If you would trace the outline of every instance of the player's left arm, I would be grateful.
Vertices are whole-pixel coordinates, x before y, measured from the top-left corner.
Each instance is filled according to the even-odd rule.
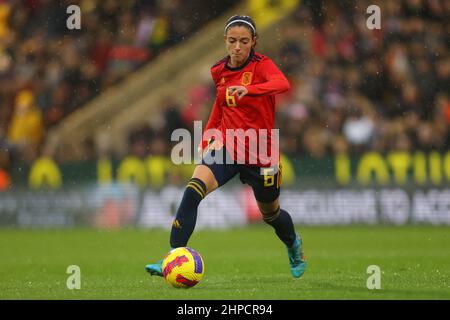
[[[246,95],[251,96],[270,95],[279,94],[284,92],[290,89],[290,85],[289,82],[284,75],[270,59],[266,59],[262,61],[259,69],[262,74],[263,78],[266,81],[258,84],[243,86],[233,86],[229,87],[230,94],[236,94],[239,99]]]

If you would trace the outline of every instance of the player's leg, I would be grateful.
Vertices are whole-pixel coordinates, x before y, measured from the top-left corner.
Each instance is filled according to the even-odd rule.
[[[299,277],[304,273],[306,266],[306,261],[302,249],[302,240],[296,233],[294,225],[291,216],[287,211],[280,208],[279,200],[281,181],[281,165],[276,173],[268,168],[262,171],[268,174],[261,174],[260,168],[242,166],[241,171],[241,180],[252,187],[259,209],[265,222],[273,227],[280,240],[286,245],[288,252],[292,276]]]
[[[219,147],[223,149],[220,154],[218,149],[211,149],[206,152],[202,160],[202,164],[196,166],[192,177],[187,185],[180,205],[177,211],[176,216],[171,229],[170,244],[171,248],[184,247],[187,245],[188,241],[194,230],[197,219],[197,210],[200,203],[206,195],[223,185],[236,175],[238,171],[237,166],[230,163],[228,154],[223,146]],[[222,161],[216,161],[215,156],[222,157]]]
[[[186,246],[188,241],[192,234],[195,228],[197,217],[197,210],[200,203],[206,195],[214,190],[218,187],[218,183],[212,171],[208,166],[200,164],[196,166],[193,174],[186,187],[180,204],[177,211],[176,216],[173,222],[170,237],[170,243],[171,249]],[[152,275],[162,276],[162,260],[159,260],[157,263],[146,265],[145,269]]]
[[[280,208],[278,197],[277,199],[271,202],[263,202],[257,201],[258,207],[263,217],[263,220],[274,228],[276,233],[279,238],[286,246],[292,275],[297,278],[303,275],[306,269],[306,258],[304,255],[302,247],[302,240],[300,236],[296,234],[294,225],[290,214],[285,210]]]
[[[224,184],[236,175],[238,171],[237,167],[232,164],[227,164],[227,162],[207,164],[205,163],[196,166],[192,177],[189,181],[184,192],[182,200],[178,209],[171,229],[170,242],[171,249],[186,246],[195,228],[197,217],[197,210],[200,203],[204,198],[208,194]],[[152,275],[162,276],[162,259],[155,264],[149,264],[144,268]],[[204,156],[209,156],[216,150],[212,150]]]
[[[176,217],[172,225],[170,240],[170,248],[185,247],[195,228],[197,217],[198,206],[207,194],[218,188],[218,183],[211,169],[207,165],[200,165],[196,166],[192,177],[189,181],[184,192],[180,205],[177,210]]]
[[[279,201],[278,198],[271,202],[262,202],[257,200],[257,204],[264,221],[270,225],[274,228],[276,233],[279,238],[286,246],[291,247],[295,241],[297,237],[292,219],[290,215],[286,210],[280,209]]]

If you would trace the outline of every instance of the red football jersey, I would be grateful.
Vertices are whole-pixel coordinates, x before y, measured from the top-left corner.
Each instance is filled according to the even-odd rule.
[[[276,163],[272,160],[278,161],[278,146],[277,139],[272,139],[271,129],[274,129],[275,105],[275,95],[290,90],[290,83],[269,57],[257,53],[252,50],[246,62],[240,67],[234,68],[228,67],[229,56],[221,60],[210,69],[217,91],[215,101],[207,124],[204,130],[204,139],[201,146],[205,148],[209,137],[205,136],[206,131],[210,129],[217,129],[221,132],[221,136],[215,134],[214,139],[222,140],[233,159],[242,162],[242,147],[245,151],[245,164],[261,166],[272,166]],[[240,99],[235,95],[230,95],[227,89],[231,86],[245,86],[249,92]],[[234,136],[230,136],[230,129],[235,131]],[[271,153],[276,149],[276,156]]]

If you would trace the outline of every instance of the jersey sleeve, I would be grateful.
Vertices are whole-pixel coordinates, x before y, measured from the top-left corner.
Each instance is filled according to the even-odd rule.
[[[211,136],[206,134],[207,131],[211,129],[215,129],[220,130],[221,123],[222,119],[222,108],[218,103],[216,98],[213,105],[208,121],[204,129],[203,133],[202,140],[200,143],[199,148],[204,149],[208,144],[208,142],[211,138],[218,139],[216,138],[220,138],[216,136],[211,137]],[[211,74],[212,72],[212,77],[216,86],[217,86],[217,78],[215,74],[212,69]]]
[[[268,95],[280,94],[290,89],[290,85],[288,80],[284,75],[273,62],[271,59],[265,59],[260,62],[259,71],[262,75],[265,82],[257,84],[246,86],[248,91],[247,95],[251,96]]]
[[[213,133],[211,135],[211,130],[214,129],[220,131],[220,127],[222,118],[222,108],[218,105],[217,100],[215,100],[209,119],[203,132],[203,136],[202,139],[200,146],[202,150],[203,149],[208,145],[210,140],[212,139],[216,139],[220,138],[218,135]]]

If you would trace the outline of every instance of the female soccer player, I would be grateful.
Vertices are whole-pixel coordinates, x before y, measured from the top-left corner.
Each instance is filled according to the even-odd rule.
[[[211,72],[217,91],[215,102],[204,132],[215,128],[216,133],[209,143],[200,145],[200,150],[203,154],[202,164],[197,165],[191,179],[188,183],[171,229],[170,248],[185,247],[195,227],[197,216],[197,208],[206,195],[223,185],[239,173],[241,181],[251,186],[264,221],[273,227],[277,235],[287,248],[292,277],[298,278],[305,272],[306,262],[302,249],[302,239],[296,234],[290,213],[280,208],[279,201],[281,178],[281,168],[277,162],[275,171],[271,162],[268,166],[267,152],[255,154],[255,150],[260,150],[270,146],[274,142],[270,133],[274,126],[275,95],[287,91],[290,87],[288,80],[268,57],[255,52],[257,37],[255,22],[248,16],[235,15],[228,20],[225,27],[225,42],[228,55],[213,66]],[[149,264],[145,268],[152,275],[162,276],[162,260],[154,264]],[[237,135],[231,140],[227,134],[231,129],[244,132],[244,136]],[[256,130],[258,135],[245,134],[248,130]],[[244,159],[238,151],[244,149]],[[212,161],[222,156],[223,161]],[[261,147],[262,139],[266,144]],[[234,147],[237,139],[237,148]],[[257,144],[257,149],[253,148]],[[253,157],[254,161],[249,160]]]

